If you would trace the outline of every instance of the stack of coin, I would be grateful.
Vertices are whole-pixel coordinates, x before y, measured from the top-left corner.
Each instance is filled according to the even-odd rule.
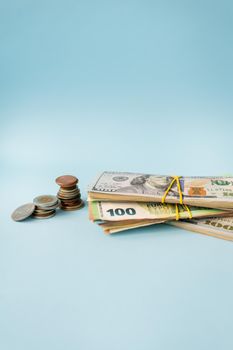
[[[46,219],[52,217],[56,214],[56,209],[59,207],[60,203],[59,199],[55,196],[49,195],[42,195],[35,198],[34,198],[33,202],[35,206],[35,209],[32,215],[36,218],[39,219]]]
[[[77,185],[78,181],[78,180],[75,176],[67,175],[63,175],[65,176],[61,176],[56,179],[56,183],[60,186],[59,193],[58,191],[57,196],[61,203],[60,206],[61,209],[66,211],[77,210],[83,207],[84,206],[84,202],[82,201],[80,191]]]

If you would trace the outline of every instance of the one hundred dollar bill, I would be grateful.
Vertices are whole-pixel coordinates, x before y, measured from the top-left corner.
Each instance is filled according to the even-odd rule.
[[[90,200],[115,201],[157,202],[161,202],[173,178],[168,175],[156,175],[135,173],[123,172],[110,172],[104,171],[88,189]],[[203,207],[225,209],[233,209],[233,176],[224,176],[222,177],[180,177],[179,181],[182,193],[184,204]],[[166,199],[166,203],[180,203],[180,195],[176,181],[167,194]]]

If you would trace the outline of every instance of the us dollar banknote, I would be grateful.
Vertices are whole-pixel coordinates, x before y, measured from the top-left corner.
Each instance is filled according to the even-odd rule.
[[[174,177],[167,175],[159,175],[123,172],[111,172],[105,171],[100,175],[88,189],[90,200],[113,201],[161,202],[165,193]],[[179,180],[184,204],[211,208],[228,209],[233,209],[233,177],[229,176],[223,177],[185,177],[181,176]],[[180,193],[176,181],[167,194],[166,199],[166,203],[179,203],[180,199]]]
[[[233,215],[233,211],[227,211],[222,210],[191,206],[187,208],[188,207],[184,205],[164,204],[149,202],[151,203],[141,202],[118,202],[96,201],[89,201],[89,216],[90,220],[95,221],[106,221],[119,222],[141,220],[173,220],[177,218],[181,219],[202,217],[219,216]]]
[[[227,240],[233,240],[233,217],[226,217],[222,218],[216,217],[212,217],[214,218],[202,219],[193,219],[188,221],[184,220],[174,222],[174,221],[169,222],[169,225],[171,225],[188,230],[194,232],[201,233],[206,235],[215,237]]]

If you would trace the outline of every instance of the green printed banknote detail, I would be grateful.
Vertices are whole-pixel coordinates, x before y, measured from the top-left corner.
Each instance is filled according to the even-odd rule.
[[[172,204],[149,203],[137,202],[123,202],[91,201],[89,204],[89,209],[90,219],[96,221],[100,220],[103,221],[121,221],[128,220],[163,219],[171,220],[176,218],[176,205]],[[216,216],[226,214],[224,210],[213,209],[197,207],[189,207],[192,217],[199,217]],[[190,213],[188,212],[186,207],[182,205],[178,205],[179,215],[180,219],[189,218]]]

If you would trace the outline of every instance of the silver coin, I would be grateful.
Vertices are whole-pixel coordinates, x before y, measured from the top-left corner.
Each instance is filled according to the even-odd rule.
[[[12,213],[11,218],[15,221],[21,221],[26,219],[31,216],[35,209],[35,204],[31,203],[27,203],[19,207]]]
[[[50,195],[42,195],[35,198],[34,197],[33,203],[40,208],[44,208],[56,205],[58,200],[56,196]]]

